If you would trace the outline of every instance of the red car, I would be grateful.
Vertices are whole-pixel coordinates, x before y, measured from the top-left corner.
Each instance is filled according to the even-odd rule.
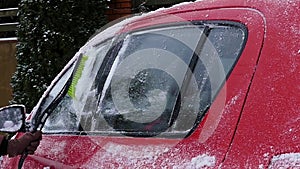
[[[81,49],[52,83],[29,117],[31,130],[42,130],[44,134],[40,145],[34,155],[29,155],[24,162],[23,168],[281,168],[300,168],[300,21],[300,0],[272,0],[262,1],[230,0],[204,0],[179,5],[126,19],[97,34]],[[3,158],[2,168],[17,168],[19,158]]]

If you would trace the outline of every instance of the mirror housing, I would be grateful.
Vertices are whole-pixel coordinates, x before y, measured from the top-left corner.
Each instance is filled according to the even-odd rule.
[[[25,110],[26,110],[24,105],[12,105],[8,106],[0,108],[0,132],[10,133],[14,133],[23,130],[21,129],[25,129]]]

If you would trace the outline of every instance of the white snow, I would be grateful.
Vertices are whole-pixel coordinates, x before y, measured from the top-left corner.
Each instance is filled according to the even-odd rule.
[[[187,5],[195,2],[181,2],[183,3],[176,4],[171,7],[171,8],[176,7],[174,8],[178,7],[181,7],[183,5]]]
[[[134,146],[129,146],[118,144],[110,143],[104,147],[105,150],[113,156],[117,156],[126,157],[131,161],[135,161],[138,159],[143,159],[143,161],[152,162],[156,159],[158,155],[164,152],[164,149],[160,146],[149,146],[141,145],[143,146],[138,146],[132,147]]]
[[[269,166],[269,169],[278,168],[300,168],[300,153],[288,153],[284,154],[281,154],[273,157]]]
[[[86,168],[96,168],[107,167],[107,161],[113,160],[114,162],[119,167],[113,166],[113,168],[142,168],[146,166],[153,166],[155,162],[160,156],[160,155],[169,151],[169,147],[173,145],[138,145],[134,146],[115,143],[110,142],[103,146],[102,149],[106,152],[104,153],[99,151],[95,154],[93,156],[84,166],[81,167]]]
[[[195,0],[197,1],[192,2],[194,1],[186,2],[184,2],[176,4],[172,6],[171,7],[171,8],[176,7],[174,8],[179,7],[180,7],[184,5],[188,5],[196,2],[204,1],[206,0]]]
[[[20,128],[20,125],[16,124],[12,121],[5,121],[3,125],[3,127],[8,129],[11,130],[16,130]]]
[[[44,152],[48,152],[46,154],[47,154],[46,158],[53,158],[55,157],[57,159],[66,159],[67,154],[62,153],[62,150],[66,149],[68,146],[68,145],[67,141],[60,141],[54,142],[57,140],[53,139],[49,139],[51,140],[47,140],[46,142],[52,142],[52,144],[47,144],[49,145],[43,144],[43,147],[39,148],[35,151],[35,154],[39,155],[40,154],[45,154]]]
[[[236,95],[229,100],[226,104],[225,108],[224,109],[224,113],[228,113],[231,112],[231,109],[233,105],[235,105],[237,100],[240,99],[241,95],[242,97],[242,90],[240,90],[237,95]]]
[[[100,168],[108,165],[107,161],[113,160],[116,165],[110,167],[117,168],[154,168],[158,167],[156,162],[160,158],[162,154],[167,153],[173,145],[140,145],[136,146],[120,144],[111,142],[103,146],[104,153],[99,152],[96,154],[82,167],[93,168],[93,167]],[[207,154],[202,154],[193,158],[188,158],[178,159],[174,161],[167,159],[158,165],[162,168],[166,168],[181,169],[183,168],[188,169],[211,168],[215,167],[216,162],[216,158]],[[169,155],[175,159],[176,154],[170,153]]]
[[[203,155],[200,155],[191,159],[191,161],[186,161],[183,163],[177,166],[174,166],[173,169],[179,169],[181,168],[190,169],[211,168],[215,167],[216,160],[214,156],[210,156],[206,154],[201,154]]]

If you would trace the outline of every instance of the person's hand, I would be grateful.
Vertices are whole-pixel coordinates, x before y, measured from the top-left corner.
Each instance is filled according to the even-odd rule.
[[[7,154],[10,156],[8,157],[13,157],[21,154],[26,151],[29,153],[27,154],[33,154],[34,152],[37,148],[42,138],[42,132],[40,131],[36,131],[38,132],[32,133],[29,132],[24,134],[24,135],[17,139],[13,139],[8,141],[7,152]]]

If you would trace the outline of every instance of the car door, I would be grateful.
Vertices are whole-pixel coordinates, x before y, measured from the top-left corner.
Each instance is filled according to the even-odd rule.
[[[299,67],[300,59],[300,50],[299,28],[300,24],[299,15],[299,1],[293,1],[289,2],[283,1],[281,3],[271,2],[258,7],[265,17],[266,25],[265,38],[254,78],[253,78],[246,102],[243,109],[243,114],[241,118],[233,141],[231,147],[223,164],[224,168],[229,167],[240,168],[244,167],[251,168],[299,168],[300,136],[299,110],[300,100],[299,93],[300,71]]]
[[[49,111],[50,115],[45,124],[43,140],[35,155],[29,155],[24,164],[24,168],[116,168],[120,167],[129,168],[137,168],[146,167],[150,168],[163,167],[187,168],[216,167],[222,164],[234,136],[236,128],[255,70],[263,42],[265,25],[262,15],[257,10],[246,8],[218,7],[207,10],[198,8],[198,10],[191,10],[169,11],[168,15],[151,15],[127,24],[123,30],[124,36],[119,36],[116,42],[105,41],[94,44],[95,49],[87,50],[82,52],[83,57],[79,60],[68,90],[59,102]],[[15,168],[16,158],[5,162],[8,167]],[[72,114],[74,108],[80,115],[80,120]],[[143,112],[138,114],[130,110],[134,109]],[[99,58],[101,52],[107,57]],[[104,44],[109,43],[114,45],[108,45],[107,50]]]

